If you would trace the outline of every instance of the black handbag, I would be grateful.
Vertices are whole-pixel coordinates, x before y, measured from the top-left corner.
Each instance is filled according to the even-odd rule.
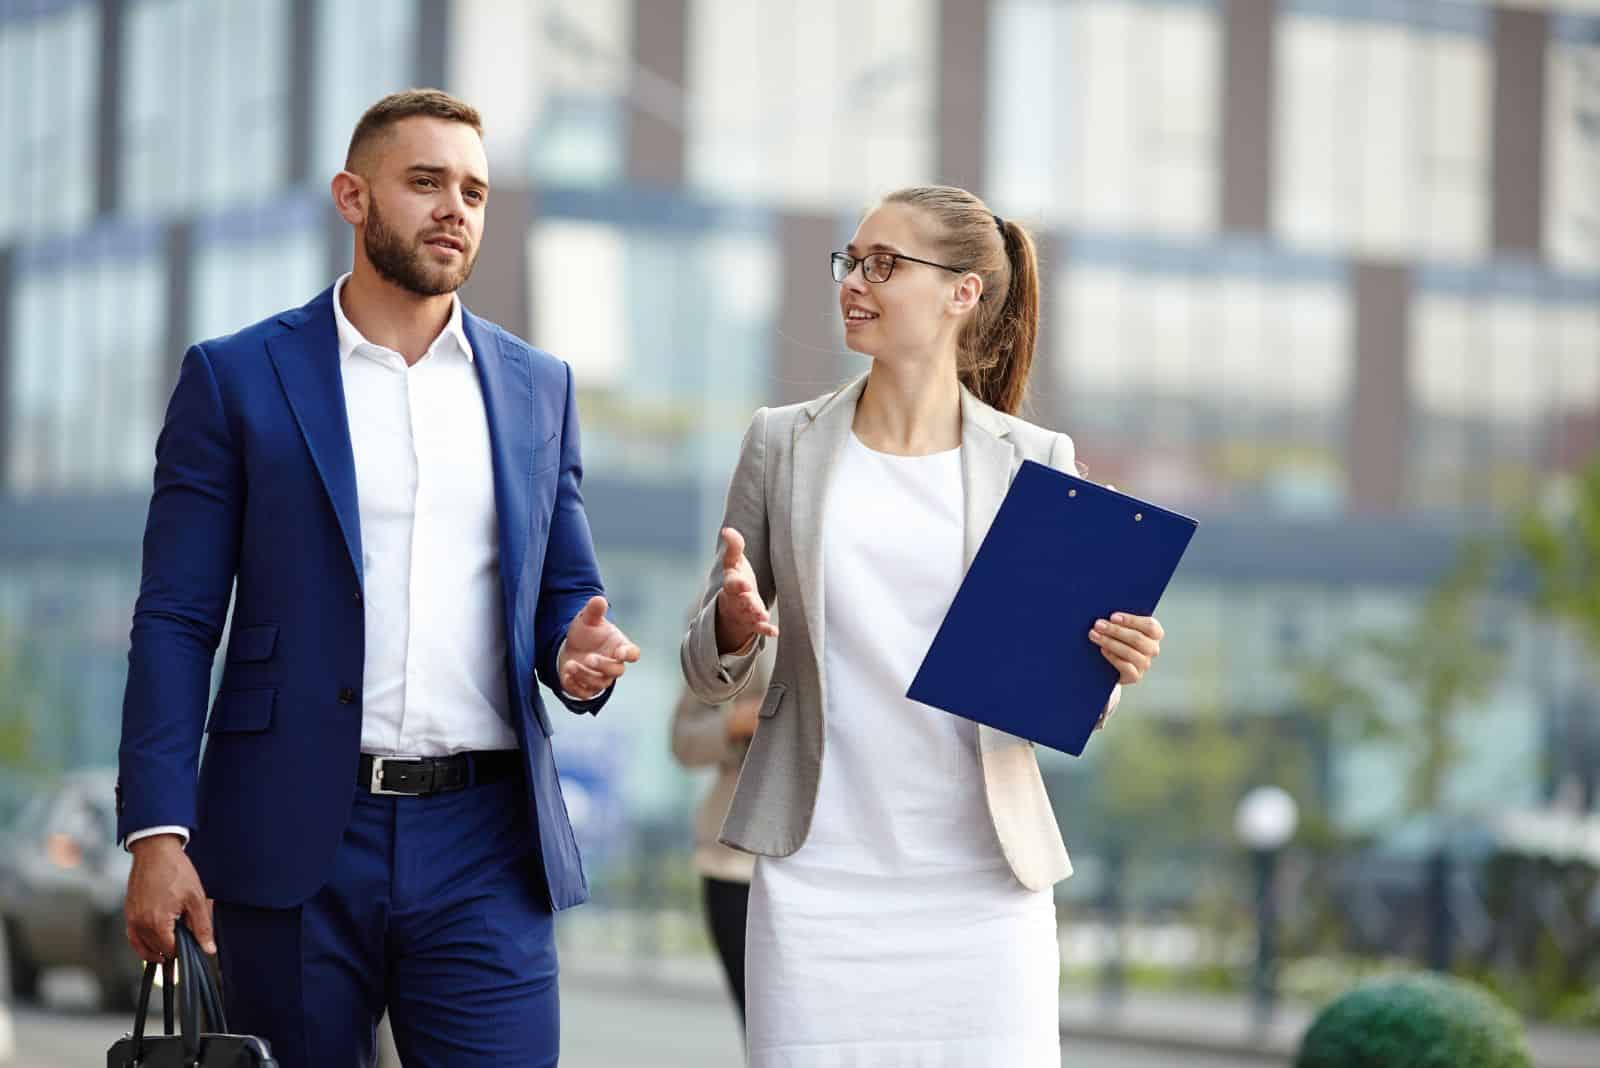
[[[180,983],[176,985],[180,1031],[174,1035],[174,979],[171,961],[161,964],[164,1036],[145,1036],[151,994],[157,965],[147,962],[143,975],[133,1031],[113,1045],[107,1055],[107,1068],[278,1068],[266,1041],[257,1037],[228,1034],[221,998],[204,955],[192,934],[180,919],[175,932]],[[209,1030],[202,1030],[201,1013]]]

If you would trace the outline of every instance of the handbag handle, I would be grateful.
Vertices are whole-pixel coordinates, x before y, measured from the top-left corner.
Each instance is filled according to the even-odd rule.
[[[138,1065],[144,1058],[144,1038],[154,977],[158,966],[155,962],[147,962],[143,971],[133,1033],[133,1064]],[[169,960],[160,964],[163,978],[162,993],[164,1034],[171,1037],[174,1033],[174,982],[173,963]]]
[[[182,981],[177,994],[185,1065],[200,1066],[201,1016],[203,1012],[206,1024],[214,1033],[226,1033],[227,1025],[220,995],[214,983],[203,952],[183,921],[179,919],[175,925],[176,958]],[[133,1035],[133,1067],[142,1063],[145,1055],[145,1035],[156,964],[148,961],[142,977]],[[174,982],[173,960],[162,961],[163,988],[162,992],[164,1031],[169,1037],[174,1035],[174,988],[180,984]]]
[[[203,1011],[207,1028],[216,1033],[227,1033],[227,1023],[220,996],[215,986],[203,951],[181,918],[175,923],[175,937],[182,980],[179,1001],[180,1020],[186,1063],[197,1066],[200,1062],[201,1016]]]

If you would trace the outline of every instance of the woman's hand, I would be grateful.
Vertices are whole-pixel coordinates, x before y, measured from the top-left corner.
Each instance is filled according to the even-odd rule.
[[[758,634],[776,638],[779,634],[759,593],[755,574],[744,554],[745,541],[741,534],[731,526],[722,530],[723,552],[723,585],[716,598],[716,634],[718,653],[725,654],[741,650]]]
[[[1097,620],[1089,634],[1090,640],[1100,647],[1102,654],[1119,672],[1119,682],[1123,685],[1137,684],[1148,671],[1159,653],[1164,631],[1156,617],[1114,613],[1109,620]]]

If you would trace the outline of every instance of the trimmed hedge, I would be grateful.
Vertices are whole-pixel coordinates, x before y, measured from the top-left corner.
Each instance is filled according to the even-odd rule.
[[[1294,1068],[1531,1068],[1532,1062],[1518,1016],[1482,988],[1465,981],[1428,972],[1378,980],[1357,987],[1340,996],[1319,1014],[1303,1040]]]

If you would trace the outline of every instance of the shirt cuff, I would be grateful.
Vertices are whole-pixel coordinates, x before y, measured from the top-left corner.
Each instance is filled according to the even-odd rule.
[[[124,848],[131,850],[132,845],[141,839],[166,834],[173,834],[180,837],[185,847],[189,839],[189,832],[186,827],[174,825],[166,825],[143,829],[130,833],[126,838],[123,844]]]
[[[762,646],[763,636],[757,632],[740,649],[727,653],[719,654],[718,659],[719,675],[725,683],[731,683],[733,679],[741,675],[760,653]]]
[[[565,636],[558,648],[557,659],[556,688],[557,694],[561,697],[570,700],[578,700],[565,691],[560,679],[560,665],[562,656],[567,642]]]

